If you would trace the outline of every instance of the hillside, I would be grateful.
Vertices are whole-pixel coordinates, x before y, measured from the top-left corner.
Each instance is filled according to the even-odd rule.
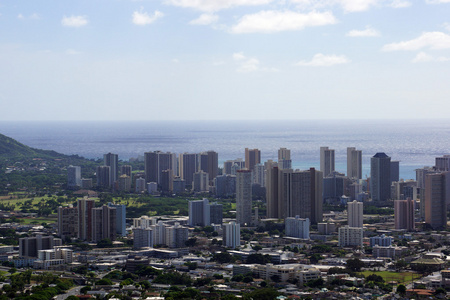
[[[68,156],[53,151],[37,149],[27,146],[13,139],[2,134],[0,134],[0,158],[19,158],[23,157],[30,158],[45,158],[49,159],[54,158],[58,158],[60,159]]]

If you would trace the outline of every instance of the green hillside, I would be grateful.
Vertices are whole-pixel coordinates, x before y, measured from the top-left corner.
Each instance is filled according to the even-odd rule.
[[[2,134],[0,134],[0,158],[19,158],[23,157],[30,158],[35,158],[60,159],[67,158],[70,157],[50,150],[44,150],[32,148],[21,143],[13,139]]]

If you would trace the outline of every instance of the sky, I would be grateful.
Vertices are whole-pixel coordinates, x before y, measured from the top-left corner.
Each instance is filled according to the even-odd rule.
[[[157,0],[96,0],[64,1],[58,0],[0,1],[0,120],[237,120],[422,119],[447,118],[450,107],[450,0]]]

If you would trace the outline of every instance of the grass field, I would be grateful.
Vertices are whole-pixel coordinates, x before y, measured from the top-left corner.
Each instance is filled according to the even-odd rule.
[[[375,272],[371,271],[365,271],[361,273],[366,277],[372,274],[375,274],[379,276],[383,277],[386,283],[390,281],[396,281],[400,284],[410,283],[413,279],[414,280],[421,278],[421,275],[416,273],[408,272],[399,272],[379,271]]]

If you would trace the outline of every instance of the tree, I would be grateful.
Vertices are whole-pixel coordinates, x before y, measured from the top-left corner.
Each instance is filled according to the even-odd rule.
[[[348,259],[346,263],[347,269],[348,269],[354,272],[359,272],[365,265],[360,259],[356,258],[352,259]]]
[[[406,292],[406,286],[402,284],[398,285],[397,289],[397,293],[401,294],[399,295],[404,295]]]
[[[197,239],[195,238],[189,238],[185,243],[186,246],[189,247],[194,247],[196,245]]]
[[[262,289],[257,289],[247,294],[244,294],[243,297],[244,300],[256,299],[261,300],[271,300],[276,299],[276,298],[279,294],[275,289],[271,288],[260,288]]]
[[[109,239],[104,239],[100,240],[97,244],[97,247],[100,248],[109,248],[113,247],[113,244],[111,240]]]

